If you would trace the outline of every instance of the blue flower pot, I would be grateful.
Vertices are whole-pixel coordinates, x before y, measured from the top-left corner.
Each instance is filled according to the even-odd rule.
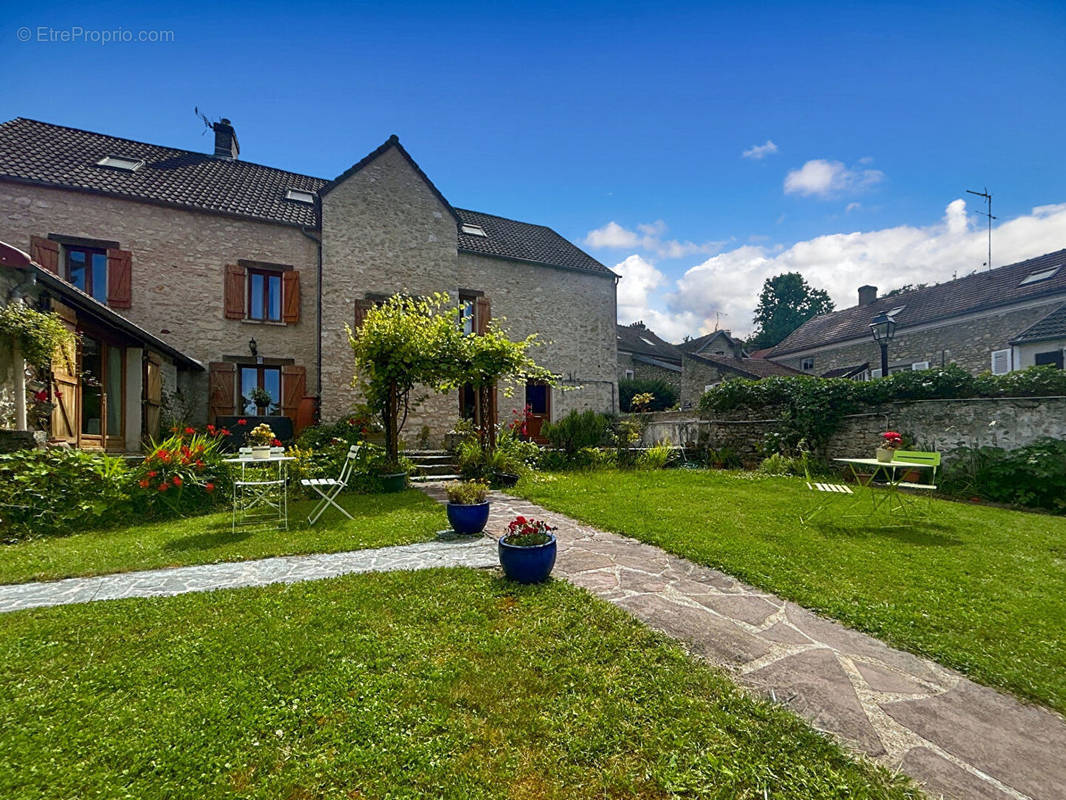
[[[489,516],[490,503],[487,501],[479,504],[454,504],[449,502],[446,506],[447,516],[453,530],[459,534],[480,534],[486,526]]]
[[[551,540],[544,544],[531,547],[520,547],[508,544],[501,539],[498,543],[498,552],[501,565],[507,578],[523,584],[536,583],[546,580],[553,568],[557,552],[557,542],[554,534],[549,534]]]

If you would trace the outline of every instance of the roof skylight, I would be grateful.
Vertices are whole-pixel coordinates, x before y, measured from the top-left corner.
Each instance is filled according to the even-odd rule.
[[[1054,267],[1036,271],[1029,273],[1018,285],[1023,286],[1039,282],[1050,279],[1058,273],[1062,266],[1061,264]]]
[[[488,237],[485,231],[480,225],[469,223],[462,223],[461,228],[462,233],[475,236]]]
[[[306,204],[314,204],[314,193],[309,191],[291,188],[286,193],[285,199]]]
[[[134,172],[144,165],[144,160],[129,157],[119,156],[106,156],[95,163],[99,166],[125,171]]]
[[[906,305],[902,305],[897,307],[896,307],[891,310],[887,312],[888,316],[894,316],[899,313],[906,308]]]

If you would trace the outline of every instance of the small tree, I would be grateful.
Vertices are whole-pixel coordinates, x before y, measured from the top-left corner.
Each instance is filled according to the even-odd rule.
[[[411,393],[417,385],[423,385],[441,392],[453,386],[464,338],[458,324],[458,309],[449,311],[450,299],[447,294],[440,293],[425,297],[396,295],[367,311],[361,328],[357,331],[347,330],[357,369],[352,384],[360,389],[370,409],[380,417],[384,428],[387,461],[390,468],[397,467],[399,460],[399,436],[410,410]]]
[[[764,281],[754,319],[756,331],[746,344],[751,348],[765,348],[778,344],[810,318],[833,311],[834,307],[827,291],[810,287],[800,273],[791,272],[768,278]]]

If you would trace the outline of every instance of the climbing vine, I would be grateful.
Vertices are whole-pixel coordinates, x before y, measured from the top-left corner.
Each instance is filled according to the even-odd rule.
[[[17,343],[26,362],[36,367],[47,368],[57,348],[68,346],[74,342],[74,334],[68,330],[61,318],[56,313],[39,311],[21,302],[13,302],[0,309],[0,336]]]

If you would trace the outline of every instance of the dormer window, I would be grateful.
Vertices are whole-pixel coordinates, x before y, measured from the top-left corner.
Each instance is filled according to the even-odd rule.
[[[146,163],[142,160],[123,156],[107,156],[95,162],[97,166],[123,171],[134,172],[141,168]]]
[[[1028,274],[1019,284],[1019,286],[1024,286],[1047,280],[1055,276],[1060,271],[1062,264],[1051,268],[1035,271]]]
[[[286,193],[285,199],[296,202],[311,205],[314,203],[314,193],[309,191],[291,188]]]
[[[483,237],[487,238],[487,234],[480,225],[468,223],[463,223],[461,226],[461,231],[465,234]]]

